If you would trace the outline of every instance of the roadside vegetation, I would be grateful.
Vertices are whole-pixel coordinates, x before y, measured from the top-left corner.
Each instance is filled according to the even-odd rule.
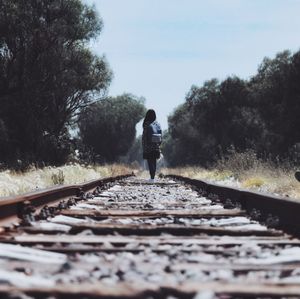
[[[120,95],[114,98],[108,97],[108,91],[113,75],[105,56],[95,55],[89,48],[90,42],[98,38],[102,31],[103,23],[96,9],[80,0],[60,1],[34,0],[32,1],[2,1],[0,7],[0,169],[12,169],[26,171],[32,164],[38,167],[51,166],[60,166],[75,160],[88,163],[112,163],[117,161],[120,155],[125,155],[135,138],[135,125],[143,116],[145,108],[143,99],[127,94]]]
[[[0,168],[0,196],[18,194],[59,184],[81,183],[87,180],[127,172],[128,168],[125,164],[138,166],[143,164],[142,158],[141,137],[136,137],[136,125],[145,115],[145,98],[126,93],[113,97],[108,97],[108,89],[114,75],[105,57],[96,55],[88,47],[102,32],[103,22],[94,6],[85,5],[82,0],[33,0],[29,1],[2,1],[0,7]],[[213,77],[199,86],[193,85],[188,92],[182,105],[176,107],[168,120],[168,131],[164,132],[162,151],[169,168],[164,171],[260,191],[300,198],[300,185],[294,178],[294,172],[300,165],[300,52],[282,51],[273,58],[264,58],[257,71],[252,77],[246,80],[233,75],[221,81]],[[103,165],[99,166],[83,166],[79,165]]]
[[[165,173],[172,173],[238,187],[296,198],[300,198],[300,184],[294,179],[294,171],[300,168],[300,90],[299,86],[300,74],[300,50],[292,54],[289,50],[278,53],[274,58],[264,58],[258,68],[257,73],[247,80],[242,79],[236,76],[230,76],[221,81],[215,78],[205,82],[200,86],[193,85],[187,93],[184,103],[176,108],[168,118],[169,128],[163,143],[163,153],[170,168],[163,171]]]
[[[261,192],[298,199],[300,200],[300,183],[294,179],[295,166],[290,164],[288,161],[283,162],[279,165],[272,161],[264,161],[258,157],[252,150],[244,153],[234,153],[217,161],[212,167],[208,168],[200,167],[201,166],[187,167],[165,168],[160,171],[164,174],[174,174],[192,178],[205,180],[214,183]]]
[[[291,164],[300,166],[300,89],[299,85],[300,79],[300,51],[293,53],[289,51],[279,52],[274,58],[264,58],[257,71],[248,81],[235,76],[231,76],[221,81],[215,78],[207,81],[201,86],[192,86],[186,95],[185,102],[175,109],[174,113],[169,118],[169,132],[164,144],[164,154],[170,166],[194,165],[205,167],[211,167],[218,161],[232,152],[242,153],[252,150],[260,160],[276,162],[279,168],[286,161],[290,161]]]
[[[12,170],[8,170],[0,172],[0,197],[4,196],[15,195],[43,189],[57,185],[77,184],[86,182],[95,179],[126,174],[130,173],[134,170],[128,166],[120,164],[115,164],[99,166],[85,166],[77,164],[72,164],[59,167],[45,167],[41,169],[33,167],[25,172],[17,172]]]

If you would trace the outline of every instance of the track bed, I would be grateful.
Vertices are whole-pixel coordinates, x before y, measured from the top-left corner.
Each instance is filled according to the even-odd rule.
[[[140,179],[128,178],[106,185],[106,190],[95,189],[93,193],[81,194],[81,198],[75,198],[66,208],[61,204],[60,211],[50,214],[47,208],[41,209],[37,217],[23,217],[23,224],[12,226],[1,233],[0,254],[0,295],[4,298],[139,298],[189,298],[202,299],[227,298],[300,298],[300,240],[278,229],[271,228],[250,218],[239,206],[225,208],[219,198],[209,199],[189,185],[166,179],[160,179],[156,184],[150,184]]]

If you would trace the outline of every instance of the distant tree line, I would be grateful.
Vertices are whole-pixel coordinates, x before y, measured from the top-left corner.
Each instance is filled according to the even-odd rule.
[[[184,165],[199,165],[208,166],[233,150],[240,152],[252,149],[261,158],[266,158],[274,160],[293,159],[300,141],[300,51],[292,54],[287,50],[276,55],[275,59],[265,58],[259,67],[257,74],[249,80],[243,80],[235,76],[231,76],[220,82],[216,79],[209,80],[200,87],[192,86],[186,97],[185,102],[177,108],[169,118],[169,132],[164,143],[164,155],[171,166]]]
[[[10,164],[19,160],[29,162],[42,162],[54,164],[63,163],[68,155],[71,147],[68,129],[73,117],[84,107],[90,103],[94,95],[105,92],[111,79],[111,72],[104,58],[93,55],[86,47],[87,42],[99,34],[102,27],[102,22],[93,9],[76,0],[61,1],[57,0],[25,1],[9,1],[1,0],[0,5],[0,150],[1,161]]]
[[[93,54],[88,47],[88,43],[102,32],[103,23],[93,7],[84,4],[79,0],[18,0],[14,1],[0,0],[0,167],[23,168],[33,163],[40,165],[58,165],[74,158],[89,162],[111,162],[118,161],[125,155],[130,162],[141,156],[141,146],[140,139],[135,140],[135,124],[143,118],[145,112],[144,99],[128,94],[114,97],[107,97],[107,91],[112,78],[112,73],[105,58]],[[186,97],[184,104],[180,105],[169,118],[169,131],[165,136],[163,153],[171,166],[188,164],[209,165],[233,150],[241,152],[251,149],[256,152],[259,157],[279,160],[287,158],[292,159],[300,140],[300,51],[293,54],[285,50],[273,59],[265,58],[259,67],[257,74],[247,81],[234,76],[229,77],[221,82],[215,79],[206,82],[200,87],[192,86]],[[75,138],[70,135],[75,126],[78,130],[79,136]]]
[[[79,118],[80,140],[85,147],[87,147],[92,154],[94,162],[113,162],[118,161],[119,158],[126,155],[133,144],[136,136],[136,125],[144,116],[146,111],[143,98],[138,98],[130,94],[125,94],[115,97],[110,97],[95,103],[83,110]]]
[[[101,155],[102,161],[111,161],[128,149],[128,143],[133,142],[135,131],[133,123],[140,119],[143,104],[128,95],[106,100],[102,103],[98,99],[104,99],[112,77],[112,73],[104,57],[95,56],[88,48],[88,43],[100,34],[103,24],[94,8],[84,4],[79,0],[32,0],[28,1],[18,0],[14,1],[0,0],[0,167],[25,168],[32,163],[40,165],[55,165],[65,163],[79,147],[82,151],[80,157]],[[69,129],[79,120],[82,140],[71,138]],[[93,130],[97,126],[92,139],[86,129],[89,125]],[[113,147],[113,139],[122,141]],[[120,123],[122,118],[124,122],[124,129]],[[112,116],[112,111],[118,114]],[[95,120],[94,124],[88,123]],[[118,125],[118,129],[113,128]],[[96,138],[99,142],[95,143]]]

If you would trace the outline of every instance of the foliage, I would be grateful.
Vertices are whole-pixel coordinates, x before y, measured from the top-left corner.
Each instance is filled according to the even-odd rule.
[[[143,165],[143,155],[142,140],[142,136],[138,136],[134,141],[128,152],[124,158],[125,162],[129,164],[139,165]]]
[[[51,179],[54,185],[63,185],[65,180],[65,178],[63,170],[59,169],[58,172],[59,173],[53,173],[51,177]]]
[[[130,94],[124,94],[116,97],[110,97],[94,103],[82,112],[79,118],[79,126],[82,143],[91,148],[95,154],[101,155],[97,162],[112,162],[117,160],[120,156],[125,155],[133,144],[136,134],[135,125],[141,120],[145,113],[144,98],[138,98]]]
[[[288,158],[297,160],[300,153],[296,153],[300,139],[300,89],[299,85],[300,79],[300,51],[292,55],[288,50],[276,55],[274,59],[265,58],[259,67],[257,74],[247,81],[241,79],[235,76],[229,77],[220,83],[216,78],[206,82],[200,87],[192,86],[186,97],[185,103],[179,106],[169,118],[169,135],[164,146],[164,155],[171,166],[182,165],[195,165],[209,166],[228,154],[232,149],[239,154],[251,150],[260,158],[276,161],[282,161]]]
[[[230,169],[231,169],[232,172],[237,173],[240,171],[247,171],[250,169],[255,169],[259,167],[264,162],[263,160],[258,158],[257,155],[255,151],[250,149],[243,152],[236,152],[234,148],[230,148],[227,153],[219,158],[216,163],[213,164],[213,167],[220,170],[224,171]],[[270,164],[273,162],[269,161],[267,162]]]
[[[231,153],[219,160],[218,160],[209,168],[198,166],[167,168],[160,171],[164,174],[171,174],[180,175],[194,179],[198,179],[229,186],[234,187],[250,189],[255,191],[272,193],[277,195],[286,196],[293,198],[300,199],[300,184],[295,180],[294,175],[296,168],[291,162],[287,160],[276,163],[271,160],[265,160],[258,158],[254,152],[250,151],[243,153],[238,153],[231,149]]]
[[[0,134],[0,144],[5,139],[6,148],[1,149],[1,160],[8,164],[22,156],[22,161],[61,164],[66,160],[71,148],[67,131],[68,125],[74,116],[84,107],[91,102],[95,95],[103,96],[111,78],[111,73],[104,58],[93,55],[86,47],[87,43],[101,32],[102,22],[94,9],[84,4],[79,0],[68,0],[64,1],[56,0],[8,1],[0,0]]]
[[[56,184],[64,184],[68,185],[79,184],[93,180],[108,177],[127,174],[131,173],[134,170],[125,165],[119,164],[105,165],[101,166],[97,165],[91,165],[70,164],[57,167],[51,167],[49,166],[41,168],[32,167],[24,172],[18,172],[10,170],[0,171],[0,197],[20,194],[43,189],[48,188]],[[54,173],[58,177],[54,178]]]
[[[264,185],[264,183],[265,183],[263,179],[259,177],[254,177],[250,178],[246,180],[242,183],[242,186],[245,188],[260,187]]]

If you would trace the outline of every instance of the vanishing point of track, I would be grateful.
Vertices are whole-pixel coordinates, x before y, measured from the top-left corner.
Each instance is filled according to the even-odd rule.
[[[0,212],[3,225],[0,229],[0,298],[130,298],[193,298],[202,299],[225,298],[300,298],[300,241],[297,237],[297,221],[294,214],[299,211],[298,203],[230,188],[211,185],[207,183],[178,177],[165,177],[152,184],[138,178],[125,176],[90,183],[79,187],[73,186],[17,198],[0,201]]]

